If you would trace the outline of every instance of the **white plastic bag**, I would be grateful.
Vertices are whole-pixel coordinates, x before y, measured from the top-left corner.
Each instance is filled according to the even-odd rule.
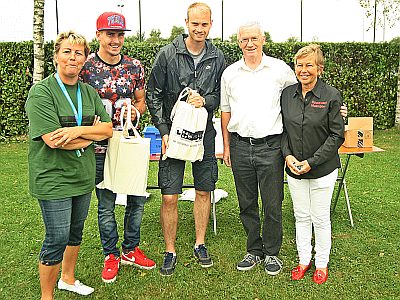
[[[101,189],[107,188],[115,193],[142,196],[146,196],[147,180],[148,176],[150,149],[150,139],[141,137],[131,122],[131,104],[127,104],[127,116],[125,124],[123,124],[123,117],[125,110],[125,105],[121,110],[121,124],[124,131],[113,131],[113,137],[109,139],[104,168],[104,180],[96,186]],[[137,110],[137,125],[139,121],[140,114]],[[133,132],[133,136],[129,136],[130,128]]]
[[[169,135],[168,146],[165,155],[163,158],[168,157],[192,162],[203,159],[204,151],[203,139],[207,123],[208,113],[204,107],[197,108],[185,101],[180,100],[190,94],[192,90],[188,88],[183,89],[178,98],[177,102],[175,104],[171,113],[172,127]]]

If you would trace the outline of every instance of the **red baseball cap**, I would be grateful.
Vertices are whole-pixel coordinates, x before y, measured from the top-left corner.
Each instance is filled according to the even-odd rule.
[[[107,30],[112,30],[131,31],[128,29],[126,29],[126,23],[125,18],[122,14],[114,12],[105,12],[99,16],[97,20],[97,29],[98,31]]]

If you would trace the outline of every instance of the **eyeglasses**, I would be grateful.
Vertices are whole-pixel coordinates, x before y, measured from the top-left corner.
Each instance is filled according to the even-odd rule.
[[[250,40],[253,44],[254,43],[261,41],[262,37],[252,37],[250,38],[246,38],[239,40],[239,42],[240,44],[245,46],[246,45],[249,43]]]

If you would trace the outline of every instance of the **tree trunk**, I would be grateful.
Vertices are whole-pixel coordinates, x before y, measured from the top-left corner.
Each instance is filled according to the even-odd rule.
[[[43,79],[44,75],[44,61],[45,57],[44,48],[44,8],[45,0],[34,0],[34,5],[33,28],[33,35],[34,43],[33,41],[34,60],[33,81],[33,85]]]
[[[396,110],[395,119],[395,127],[398,129],[400,129],[400,50],[399,53],[399,62],[398,77],[398,81],[397,98]]]

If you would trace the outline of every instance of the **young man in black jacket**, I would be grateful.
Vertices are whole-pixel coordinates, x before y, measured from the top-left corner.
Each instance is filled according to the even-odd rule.
[[[197,107],[205,107],[208,112],[208,120],[203,142],[205,150],[203,160],[192,163],[195,191],[194,214],[196,237],[194,253],[202,267],[211,267],[213,263],[205,245],[205,236],[210,213],[210,192],[214,190],[218,176],[217,164],[215,156],[215,140],[216,132],[213,127],[212,120],[214,110],[219,106],[220,90],[220,78],[225,66],[224,58],[222,52],[206,39],[211,28],[212,24],[210,7],[204,3],[193,3],[188,9],[186,24],[189,33],[177,37],[172,43],[162,48],[156,58],[148,82],[147,103],[153,122],[159,130],[162,137],[162,154],[166,151],[172,122],[170,118],[171,111],[180,93],[186,86],[198,91],[190,96],[187,101]],[[176,261],[175,241],[177,232],[178,214],[177,206],[178,194],[182,193],[182,189],[185,161],[168,158],[164,160],[160,160],[158,177],[162,195],[162,202],[160,216],[166,248],[163,265],[160,269],[161,275],[172,275],[175,269]]]

